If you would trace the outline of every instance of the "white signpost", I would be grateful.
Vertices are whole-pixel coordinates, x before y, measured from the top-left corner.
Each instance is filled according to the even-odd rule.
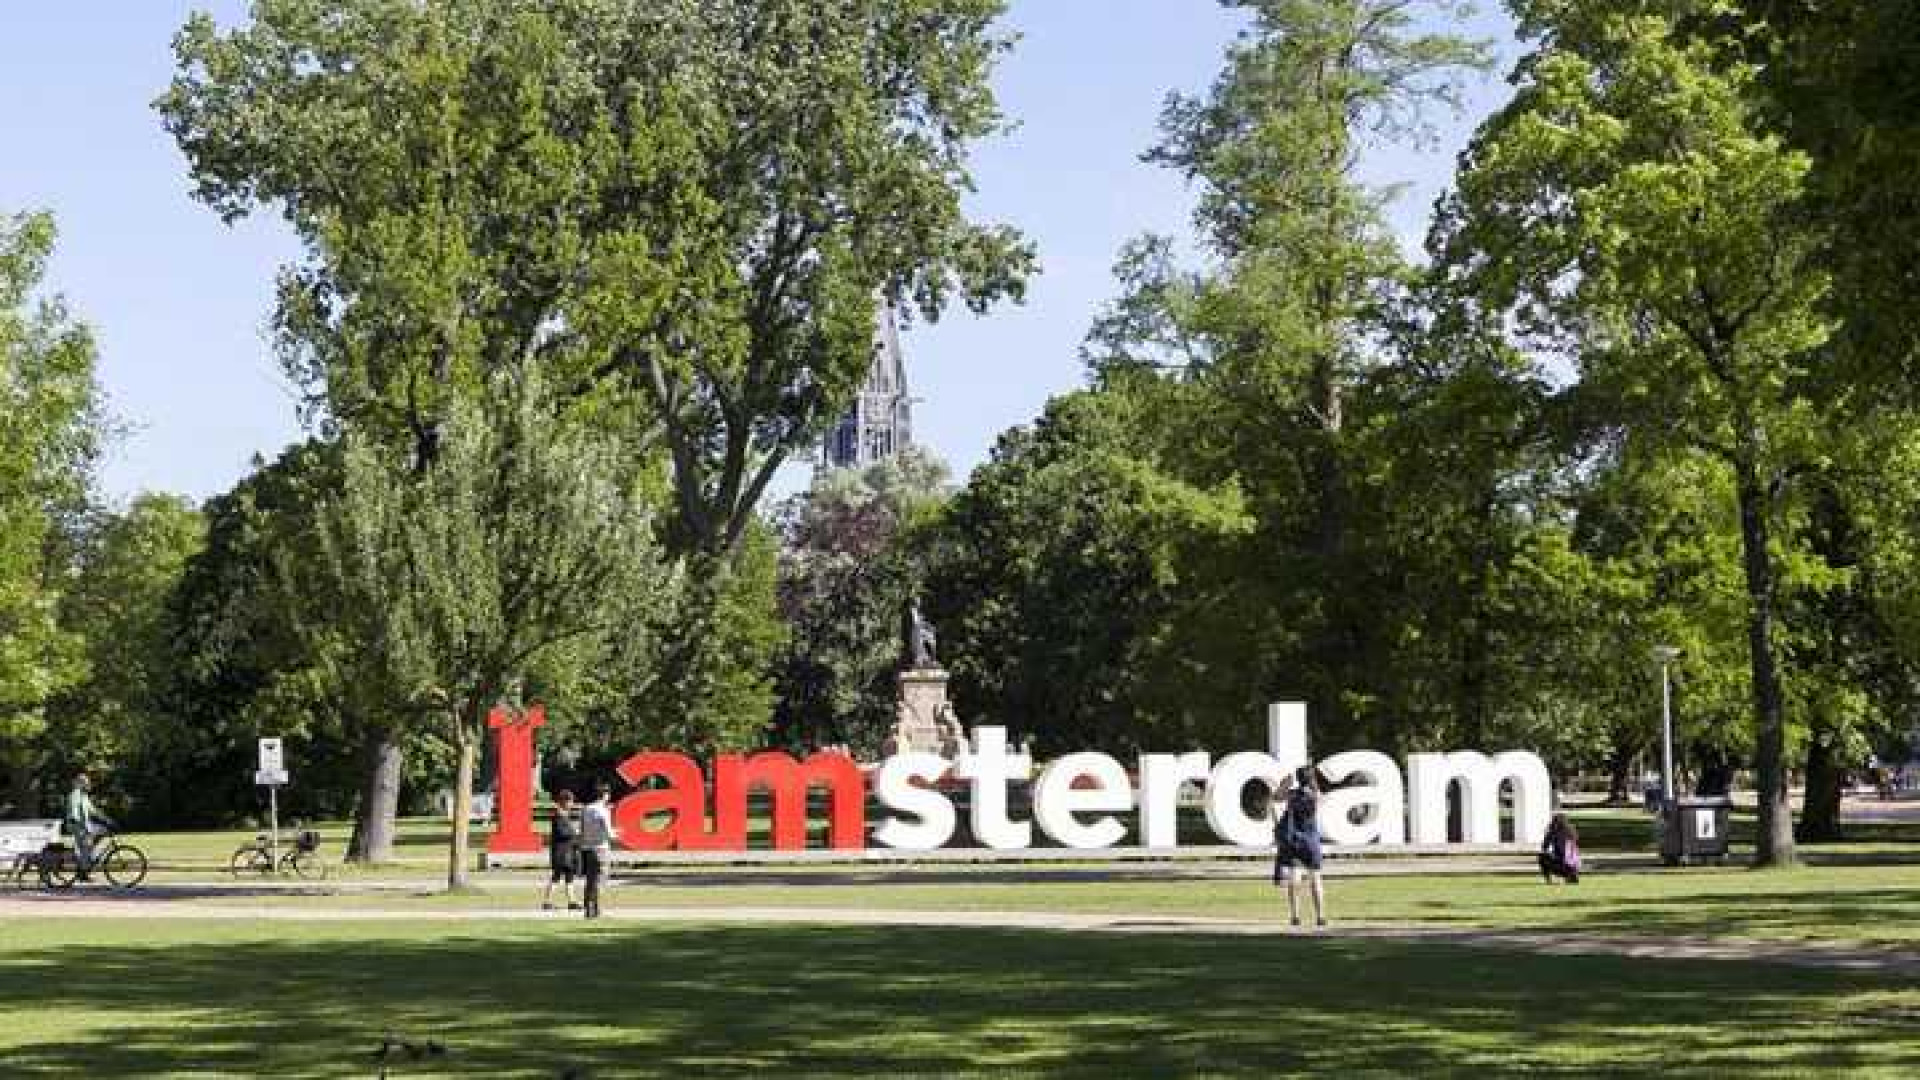
[[[273,866],[278,866],[277,788],[289,782],[289,776],[284,766],[283,741],[281,737],[263,737],[258,740],[258,765],[255,777],[256,785],[267,787],[269,794],[269,857]]]

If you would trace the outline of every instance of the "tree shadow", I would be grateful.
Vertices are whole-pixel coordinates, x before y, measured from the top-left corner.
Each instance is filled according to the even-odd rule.
[[[1606,894],[1593,887],[1606,879],[1596,876],[1581,886],[1539,887],[1532,896],[1508,893],[1496,899],[1497,917],[1490,919],[1486,904],[1477,896],[1442,897],[1400,904],[1418,924],[1460,927],[1498,925],[1520,929],[1546,929],[1653,937],[1749,937],[1782,940],[1897,943],[1920,949],[1920,888],[1859,888],[1826,892],[1747,888],[1766,885],[1765,879],[1743,878],[1737,894],[1726,890],[1724,874],[1697,888],[1624,896]]]
[[[1632,1076],[1722,1072],[1762,1064],[1786,1073],[1883,1068],[1895,1075],[1920,1070],[1920,1002],[1900,984],[1736,963],[1682,964],[1600,957],[1554,958],[1434,945],[1328,939],[1231,939],[1175,935],[1129,936],[934,928],[579,927],[561,934],[495,927],[424,934],[376,926],[308,928],[300,941],[281,937],[293,927],[202,927],[175,943],[46,945],[0,952],[0,1015],[27,1019],[26,1033],[0,1031],[0,1064],[7,1076],[143,1076],[178,1073],[340,1077],[376,1075],[373,1053],[387,1038],[444,1043],[445,1057],[393,1066],[392,1076],[556,1076],[569,1067],[595,1076],[958,1075],[1170,1076],[1248,1072],[1468,1074],[1486,1068]],[[64,923],[75,942],[88,941],[88,925]]]
[[[1578,924],[1581,930],[1665,936],[1738,936],[1831,941],[1837,936],[1871,940],[1889,940],[1883,931],[1890,923],[1910,930],[1901,937],[1911,944],[1920,945],[1920,888],[1864,888],[1838,892],[1742,891],[1733,905],[1725,893],[1672,894],[1636,900],[1612,900],[1593,905],[1583,912]]]

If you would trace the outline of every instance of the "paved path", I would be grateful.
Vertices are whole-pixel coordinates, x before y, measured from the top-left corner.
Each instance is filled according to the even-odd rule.
[[[1547,931],[1438,928],[1384,924],[1338,924],[1322,930],[1296,929],[1278,921],[1153,914],[911,910],[829,907],[717,906],[699,908],[622,906],[608,910],[610,920],[653,924],[736,923],[759,925],[832,925],[1001,929],[1138,934],[1192,934],[1258,936],[1307,936],[1486,948],[1559,956],[1599,955],[1665,960],[1757,962],[1894,977],[1920,978],[1920,951],[1855,944],[1555,933]],[[363,907],[290,907],[274,905],[33,896],[0,899],[0,922],[14,918],[141,918],[237,921],[558,922],[578,916],[524,909],[394,909]]]
[[[738,864],[616,868],[610,878],[623,885],[734,886],[995,883],[1161,882],[1194,880],[1267,879],[1272,873],[1270,856],[1172,863],[1106,862],[1084,859],[1071,863],[1039,863],[774,865]],[[438,889],[444,881],[443,864],[433,872],[390,870],[338,874],[319,882],[290,877],[235,876],[205,868],[156,863],[142,891],[149,893],[217,893],[302,894],[400,892]],[[1376,856],[1328,860],[1325,873],[1330,878],[1538,874],[1530,851],[1518,854],[1408,857]],[[1658,858],[1647,854],[1587,854],[1587,865],[1595,872],[1660,870]],[[537,870],[496,868],[477,874],[475,883],[535,887],[546,883],[545,863]]]

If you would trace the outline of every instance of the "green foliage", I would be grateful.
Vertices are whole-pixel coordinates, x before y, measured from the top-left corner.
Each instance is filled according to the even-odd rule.
[[[682,567],[679,587],[665,600],[647,630],[659,644],[644,668],[634,670],[646,678],[626,681],[627,695],[618,699],[619,711],[606,717],[591,745],[614,762],[641,746],[671,746],[696,751],[741,750],[761,746],[774,706],[773,665],[789,633],[777,606],[778,553],[776,537],[764,523],[751,525],[733,553],[713,558],[697,556],[673,564]]]
[[[1406,588],[1378,541],[1391,537],[1390,472],[1371,427],[1391,414],[1371,415],[1367,384],[1395,361],[1394,331],[1405,316],[1395,302],[1411,278],[1382,215],[1390,193],[1358,178],[1359,152],[1372,139],[1422,140],[1426,110],[1454,102],[1459,77],[1484,64],[1484,46],[1422,27],[1423,17],[1452,15],[1458,5],[1340,0],[1249,0],[1250,27],[1229,51],[1224,71],[1204,99],[1173,98],[1163,117],[1164,140],[1148,157],[1178,169],[1199,186],[1198,225],[1216,262],[1203,271],[1182,270],[1165,240],[1149,238],[1128,249],[1120,264],[1122,295],[1095,326],[1086,353],[1102,386],[1156,378],[1152,460],[1177,482],[1208,492],[1234,488],[1243,494],[1252,532],[1209,567],[1186,569],[1189,580],[1209,580],[1237,626],[1226,666],[1238,673],[1239,700],[1221,705],[1244,720],[1264,702],[1285,696],[1308,699],[1323,737],[1337,747],[1397,727],[1389,713],[1407,703],[1380,679],[1405,635],[1377,617]],[[1434,689],[1426,676],[1406,681],[1413,697]]]
[[[658,557],[652,501],[645,491],[646,456],[554,397],[538,369],[493,374],[478,402],[454,401],[438,437],[436,466],[422,472],[373,439],[350,430],[343,439],[340,489],[317,513],[318,558],[306,565],[282,567],[305,637],[330,684],[418,726],[437,721],[456,750],[455,831],[449,853],[449,883],[456,888],[466,880],[467,802],[488,714],[501,701],[522,698],[528,683],[549,689],[579,682],[596,667],[636,671],[650,643],[639,628],[651,625],[674,579]]]
[[[356,739],[362,724],[382,717],[356,712],[351,687],[331,684],[302,636],[278,567],[314,561],[314,509],[338,488],[338,448],[311,440],[289,448],[272,462],[261,462],[230,491],[208,500],[201,511],[205,524],[205,547],[187,562],[167,601],[167,627],[172,640],[169,666],[153,692],[163,696],[164,720],[140,733],[126,777],[136,819],[182,824],[224,824],[261,811],[260,794],[251,782],[256,737],[274,735],[286,739],[295,782],[280,793],[282,809],[291,816],[343,816],[353,810],[358,768]]]
[[[804,0],[568,0],[562,4],[260,0],[249,27],[223,34],[204,16],[189,23],[176,44],[182,72],[157,105],[194,166],[198,195],[230,219],[274,202],[327,264],[287,275],[281,314],[291,366],[324,388],[335,416],[384,418],[400,430],[451,388],[532,352],[551,362],[556,386],[612,379],[640,396],[636,407],[663,429],[674,460],[675,550],[716,555],[740,542],[772,472],[835,417],[868,367],[876,301],[913,302],[930,319],[955,295],[976,307],[1018,292],[1032,255],[1009,230],[974,225],[962,215],[968,143],[1002,129],[987,77],[1006,42],[992,31],[1001,0],[858,0],[821,6]],[[419,452],[431,455],[432,425],[412,424]]]
[[[129,789],[143,784],[144,763],[138,752],[151,740],[164,739],[169,717],[167,695],[178,650],[169,605],[189,563],[203,548],[207,526],[198,509],[179,496],[141,495],[122,512],[99,514],[83,535],[73,582],[62,599],[62,628],[86,643],[88,678],[57,697],[48,707],[41,772],[43,792],[60,791],[69,777],[84,769],[93,772],[103,800],[119,805]]]
[[[1254,525],[1244,498],[1234,483],[1207,490],[1179,480],[1165,467],[1152,437],[1165,413],[1164,387],[1149,381],[1131,389],[1082,392],[1055,399],[1037,425],[1004,434],[991,459],[949,503],[931,537],[927,613],[942,631],[942,661],[952,670],[958,711],[970,723],[1001,724],[1036,739],[1043,752],[1095,747],[1118,751],[1230,741],[1258,724],[1250,654],[1261,638],[1235,582],[1219,571],[1236,566]]]
[[[765,719],[764,663],[779,634],[771,618],[771,545],[752,537],[758,500],[775,470],[837,415],[868,368],[876,304],[910,304],[931,319],[954,297],[978,308],[1019,291],[1032,255],[1011,231],[972,224],[962,212],[968,144],[1003,127],[986,80],[1006,42],[993,31],[1000,0],[860,0],[823,6],[797,0],[568,0],[558,4],[259,0],[247,26],[225,33],[198,16],[178,36],[179,77],[156,105],[192,164],[198,195],[229,219],[274,205],[306,241],[313,259],[283,275],[278,325],[285,364],[313,390],[319,412],[373,440],[404,449],[414,484],[433,484],[451,415],[500,373],[538,364],[560,399],[579,398],[596,425],[627,431],[633,452],[672,459],[644,479],[671,491],[675,513],[659,525],[689,584],[661,631],[677,638],[661,679],[633,670],[646,726],[692,743],[746,741]]]
[[[1542,29],[1543,45],[1524,62],[1516,99],[1486,125],[1467,157],[1460,183],[1465,212],[1449,253],[1492,307],[1508,309],[1521,330],[1565,348],[1609,419],[1648,439],[1714,454],[1731,469],[1740,517],[1755,728],[1765,817],[1760,861],[1791,861],[1792,841],[1786,801],[1787,726],[1780,664],[1780,589],[1798,557],[1790,553],[1796,477],[1829,464],[1836,384],[1818,364],[1834,325],[1821,309],[1830,281],[1818,264],[1821,232],[1804,211],[1809,159],[1768,130],[1755,67],[1730,51],[1728,38],[1689,35],[1691,25],[1725,13],[1724,3],[1648,4],[1646,12],[1582,3],[1520,8]]]
[[[1831,309],[1845,320],[1836,335],[1833,361],[1854,377],[1871,378],[1885,395],[1911,407],[1915,365],[1920,359],[1920,312],[1912,302],[1920,277],[1911,253],[1920,248],[1920,211],[1912,196],[1912,177],[1920,171],[1920,69],[1913,63],[1912,43],[1920,38],[1920,7],[1873,0],[1747,0],[1735,14],[1763,20],[1764,33],[1749,37],[1772,110],[1787,141],[1811,157],[1806,199],[1825,229],[1819,263],[1833,278]]]
[[[775,738],[799,749],[848,744],[864,755],[876,755],[895,720],[896,674],[902,666],[904,612],[922,590],[925,556],[918,541],[950,490],[946,465],[924,449],[909,447],[903,453],[859,470],[838,469],[819,472],[811,489],[788,500],[776,515],[784,542],[781,552],[779,594],[781,615],[792,630],[779,665]]]
[[[1698,453],[1670,453],[1629,442],[1613,453],[1573,497],[1569,527],[1535,530],[1513,569],[1506,591],[1534,631],[1519,637],[1511,670],[1526,677],[1511,689],[1533,717],[1528,743],[1552,749],[1556,762],[1604,767],[1612,776],[1617,796],[1627,797],[1628,765],[1656,753],[1660,694],[1652,651],[1658,645],[1677,647],[1682,655],[1673,668],[1677,738],[1709,759],[1744,758],[1752,746],[1751,697],[1742,622],[1745,606],[1730,477],[1724,465]]]
[[[91,333],[74,321],[62,302],[39,294],[56,235],[51,217],[41,214],[0,216],[0,763],[16,778],[9,802],[27,802],[32,796],[23,782],[34,765],[29,740],[43,727],[45,704],[86,676],[86,643],[60,625],[60,602],[68,556],[62,547],[76,509],[84,500],[103,427],[94,374],[95,352]]]
[[[528,678],[551,685],[619,650],[644,648],[631,629],[646,623],[672,577],[661,564],[653,538],[653,512],[633,447],[554,402],[537,372],[493,376],[483,401],[453,408],[443,437],[441,466],[419,476],[378,443],[350,431],[343,442],[340,490],[324,502],[317,520],[318,566],[283,567],[306,621],[302,625],[336,686],[356,682],[394,709],[454,714],[464,735],[473,735],[488,709]],[[336,647],[339,628],[351,628],[352,650]]]

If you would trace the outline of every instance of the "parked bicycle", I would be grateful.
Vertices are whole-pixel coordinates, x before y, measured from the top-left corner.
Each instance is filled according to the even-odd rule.
[[[230,873],[236,878],[247,874],[268,875],[275,872],[290,873],[303,879],[320,880],[328,875],[328,865],[319,852],[320,835],[315,829],[299,830],[276,860],[267,834],[259,834],[255,840],[240,847],[232,855],[229,866]]]
[[[36,882],[43,889],[68,890],[80,881],[82,876],[78,855],[71,845],[56,842],[47,845],[40,851],[16,856],[10,877],[15,888],[26,888]],[[123,841],[115,832],[101,832],[95,842],[94,855],[88,874],[100,873],[111,886],[130,890],[142,883],[148,871],[148,858],[140,849]]]

